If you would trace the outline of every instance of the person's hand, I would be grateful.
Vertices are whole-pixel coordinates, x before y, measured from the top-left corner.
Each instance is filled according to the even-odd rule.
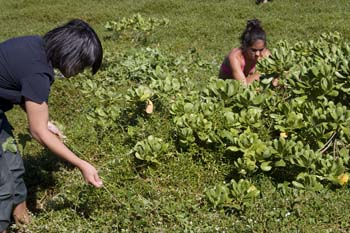
[[[79,168],[84,178],[87,183],[91,184],[96,187],[99,188],[103,186],[103,183],[98,174],[97,170],[89,163],[83,160],[79,166]]]
[[[59,137],[61,139],[59,140],[63,140],[67,137],[58,129],[58,127],[54,125],[51,121],[48,121],[48,130],[52,133]]]

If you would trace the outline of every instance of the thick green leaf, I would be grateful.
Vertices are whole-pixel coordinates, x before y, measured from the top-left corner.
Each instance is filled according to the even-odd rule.
[[[15,141],[13,137],[8,137],[4,143],[2,145],[2,149],[4,152],[8,152],[15,153],[17,152],[17,147],[15,143]]]
[[[267,162],[263,162],[260,166],[260,168],[264,171],[270,171],[272,168],[272,166],[270,166],[271,161],[265,161]]]

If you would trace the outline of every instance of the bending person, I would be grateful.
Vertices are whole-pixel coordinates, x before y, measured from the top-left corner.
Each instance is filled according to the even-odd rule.
[[[224,79],[235,79],[241,81],[245,86],[260,78],[260,74],[255,72],[255,67],[258,60],[262,58],[266,57],[270,55],[270,51],[266,47],[266,36],[265,32],[261,26],[260,21],[256,19],[247,21],[246,29],[245,30],[240,37],[241,46],[237,48],[233,48],[227,56],[225,57],[220,69],[219,78]]]
[[[51,85],[54,81],[54,68],[58,69],[66,78],[71,77],[81,72],[86,68],[91,68],[93,75],[99,70],[102,60],[103,52],[100,40],[94,30],[84,21],[76,19],[52,30],[42,37],[38,36],[28,36],[13,38],[0,43],[0,143],[4,146],[0,148],[0,232],[4,233],[9,226],[12,214],[17,223],[28,223],[30,219],[26,207],[26,199],[27,191],[23,180],[24,168],[22,159],[18,151],[12,147],[7,150],[4,144],[8,145],[13,143],[12,129],[4,113],[12,108],[14,104],[21,105],[27,115],[30,131],[34,139],[71,164],[79,168],[86,182],[98,187],[103,185],[94,166],[77,156],[56,136],[61,134],[49,121],[48,99]]]

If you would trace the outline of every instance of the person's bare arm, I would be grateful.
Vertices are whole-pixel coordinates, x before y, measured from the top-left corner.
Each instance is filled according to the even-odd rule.
[[[48,105],[44,102],[40,104],[34,102],[30,100],[26,99],[25,102],[25,109],[27,114],[29,125],[30,131],[33,137],[40,143],[44,145],[54,153],[80,169],[84,177],[86,182],[90,183],[96,187],[102,187],[102,182],[98,175],[97,171],[92,165],[76,156],[72,151],[63,144],[59,138],[49,131],[48,126]]]
[[[234,79],[239,81],[243,83],[241,84],[247,85],[246,77],[241,69],[241,63],[237,54],[237,52],[233,51],[232,50],[228,57],[229,61],[232,71],[232,75]]]
[[[260,74],[253,74],[246,77],[243,71],[242,70],[241,65],[242,65],[237,51],[232,51],[229,55],[229,59],[230,65],[232,69],[233,75],[232,73],[233,78],[242,82],[245,86],[252,83],[253,81],[258,80],[259,80]]]

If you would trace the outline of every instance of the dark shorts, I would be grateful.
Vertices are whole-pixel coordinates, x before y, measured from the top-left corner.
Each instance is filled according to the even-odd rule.
[[[26,200],[27,190],[23,180],[24,168],[22,159],[17,149],[13,147],[4,146],[9,138],[12,140],[13,137],[12,132],[12,128],[7,119],[4,113],[0,109],[0,232],[7,229],[10,223],[13,209],[16,205]]]

